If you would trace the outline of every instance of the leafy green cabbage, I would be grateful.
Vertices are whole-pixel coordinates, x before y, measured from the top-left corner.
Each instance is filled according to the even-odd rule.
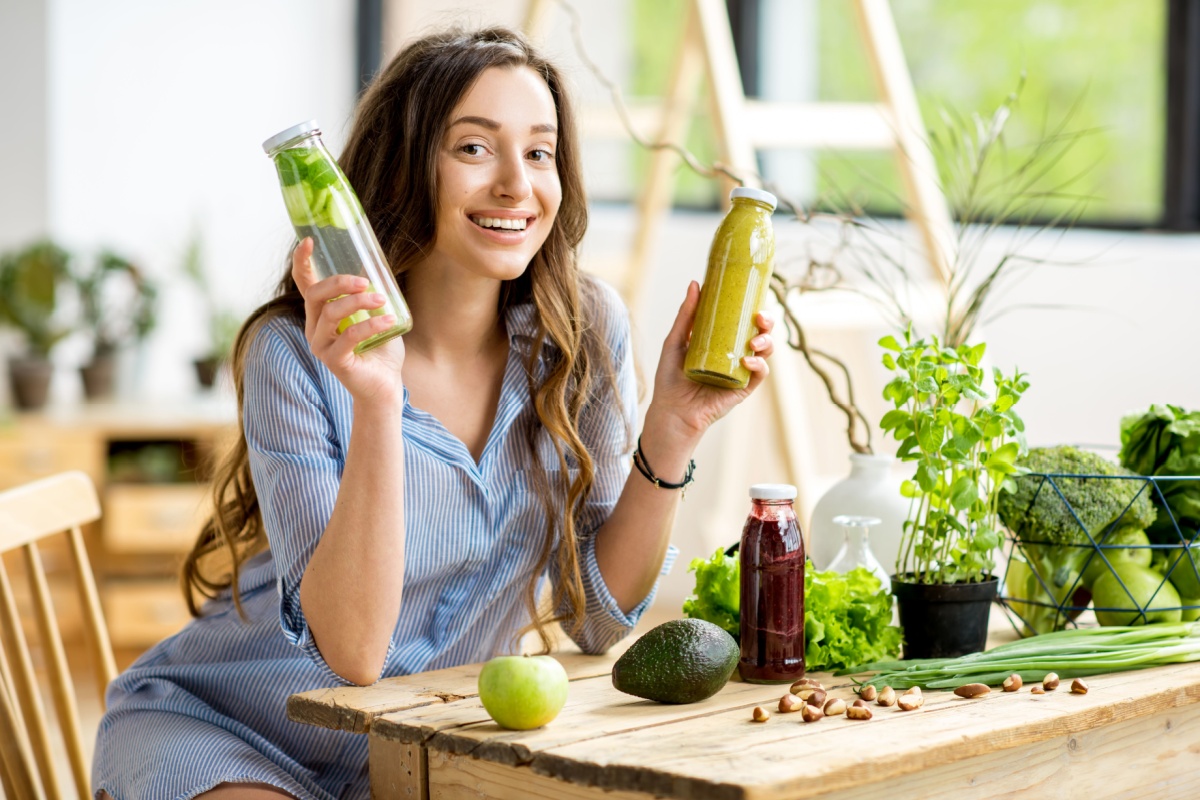
[[[844,574],[832,571],[816,571],[808,561],[805,572],[805,659],[807,671],[831,671],[898,656],[902,639],[901,630],[891,624],[893,596],[869,571],[861,567]],[[697,558],[692,560],[688,570],[696,573],[695,592],[684,601],[683,612],[686,616],[706,620],[720,626],[737,638],[740,624],[740,564],[737,556],[727,556],[719,548],[709,560]]]

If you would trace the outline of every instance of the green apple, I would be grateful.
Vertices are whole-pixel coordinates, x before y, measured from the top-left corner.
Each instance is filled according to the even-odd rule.
[[[1177,547],[1165,551],[1164,567],[1163,572],[1168,574],[1169,579],[1183,597],[1200,597],[1200,581],[1197,576],[1200,571],[1200,547],[1193,545],[1187,548]]]
[[[566,702],[568,691],[568,677],[560,662],[549,656],[524,656],[497,656],[484,665],[478,679],[479,696],[487,712],[499,726],[514,730],[527,730],[544,726],[555,718]]]
[[[1120,561],[1130,562],[1149,567],[1152,559],[1152,549],[1151,544],[1145,532],[1138,528],[1126,526],[1115,531],[1101,542],[1103,546],[1100,551],[1090,554],[1090,560],[1081,580],[1084,586],[1091,587],[1100,576],[1110,571],[1109,562],[1115,567]],[[1101,552],[1108,558],[1108,564],[1101,556]]]
[[[1158,622],[1177,622],[1181,620],[1180,597],[1175,588],[1159,573],[1133,562],[1124,561],[1114,564],[1114,569],[1097,578],[1093,587],[1093,601],[1099,623],[1104,626],[1117,625],[1135,625]],[[1144,619],[1140,612],[1144,610]]]

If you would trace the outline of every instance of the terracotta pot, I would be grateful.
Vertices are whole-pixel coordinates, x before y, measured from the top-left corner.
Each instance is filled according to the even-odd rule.
[[[31,357],[10,357],[8,364],[10,384],[16,408],[23,410],[35,410],[45,406],[49,396],[49,389],[54,370],[52,364],[47,358]]]

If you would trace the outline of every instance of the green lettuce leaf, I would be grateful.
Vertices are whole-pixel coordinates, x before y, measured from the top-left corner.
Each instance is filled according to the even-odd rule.
[[[740,564],[737,556],[725,556],[723,549],[718,549],[710,560],[696,558],[691,561],[688,572],[696,572],[696,583],[694,593],[686,598],[683,607],[684,616],[706,620],[720,626],[736,638],[739,636],[740,614]]]
[[[861,567],[844,574],[831,571],[816,571],[809,562],[805,575],[805,658],[807,671],[833,671],[872,661],[897,657],[902,639],[900,628],[891,625],[893,596],[873,574]]]
[[[864,663],[898,657],[902,638],[900,628],[891,625],[893,598],[888,589],[866,569],[860,568],[844,574],[831,571],[819,572],[808,561],[805,572],[805,658],[807,671],[833,671]],[[709,560],[693,558],[688,570],[696,574],[695,592],[684,600],[683,612],[686,616],[705,620],[718,625],[737,638],[740,632],[740,562],[737,556],[727,556],[719,548]]]

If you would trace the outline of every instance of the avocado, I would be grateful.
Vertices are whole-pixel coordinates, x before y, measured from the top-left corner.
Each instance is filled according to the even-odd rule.
[[[731,635],[717,625],[700,619],[688,618],[668,621],[652,629],[638,639],[615,663],[612,673],[613,686],[623,693],[663,703],[683,704],[701,701],[717,693],[729,680],[737,666],[740,655],[739,647]]]

